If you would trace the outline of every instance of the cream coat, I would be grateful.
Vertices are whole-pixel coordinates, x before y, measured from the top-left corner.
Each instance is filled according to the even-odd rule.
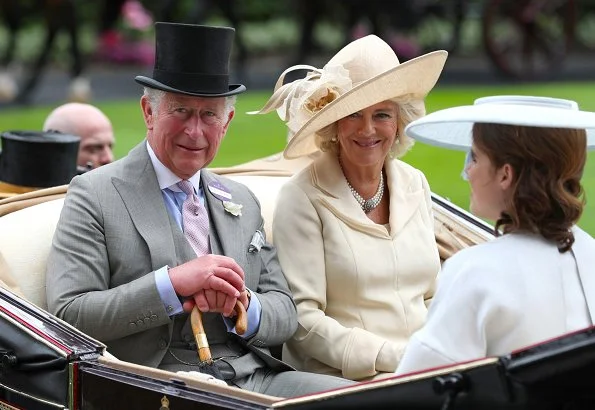
[[[592,325],[588,306],[595,313],[595,240],[578,228],[574,228],[575,242],[571,252],[559,253],[556,245],[536,235],[520,234],[507,234],[493,241],[463,250],[445,262],[440,278],[440,283],[429,313],[427,324],[413,336],[397,372],[403,374],[418,370],[491,356],[501,355]]]
[[[325,154],[285,184],[279,194],[273,225],[274,237],[283,271],[289,283],[297,306],[299,326],[293,338],[285,344],[283,358],[298,369],[337,375],[356,380],[374,376],[379,372],[394,371],[410,335],[423,325],[426,317],[426,303],[433,295],[435,280],[440,264],[434,234],[429,187],[423,173],[398,160],[387,160],[385,166],[390,197],[390,234],[384,226],[376,224],[367,217],[351,194],[335,155]]]

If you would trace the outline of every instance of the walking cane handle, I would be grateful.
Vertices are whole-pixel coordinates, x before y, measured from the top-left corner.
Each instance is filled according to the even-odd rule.
[[[235,328],[238,335],[243,335],[246,331],[248,326],[247,321],[247,314],[244,305],[237,299],[236,304],[234,309],[237,315],[236,320]]]
[[[202,321],[202,314],[199,310],[197,306],[195,305],[191,313],[191,325],[197,346],[198,355],[201,362],[212,363],[212,356]]]
[[[191,325],[197,346],[198,354],[201,361],[202,362],[212,363],[212,357],[205,330],[202,321],[202,314],[196,305],[195,305],[191,313]],[[247,329],[247,314],[243,304],[238,300],[234,308],[237,316],[235,325],[236,331],[239,335],[243,335]]]

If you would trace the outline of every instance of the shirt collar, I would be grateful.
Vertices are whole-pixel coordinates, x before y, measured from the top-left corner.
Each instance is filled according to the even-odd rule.
[[[181,178],[176,175],[159,160],[147,140],[146,144],[148,152],[156,174],[160,190],[170,188],[171,190],[181,192],[181,191],[176,184],[182,180]],[[196,192],[199,192],[200,180],[200,170],[188,179],[192,184]]]

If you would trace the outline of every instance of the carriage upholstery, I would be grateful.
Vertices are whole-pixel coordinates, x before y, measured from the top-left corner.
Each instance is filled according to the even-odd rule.
[[[21,195],[0,201],[0,285],[8,288],[43,309],[47,309],[45,290],[45,269],[54,231],[61,211],[67,186],[63,186]],[[252,190],[260,201],[265,222],[265,230],[268,240],[274,242],[271,230],[275,201],[280,188],[295,170],[243,168],[232,167],[214,170],[219,173],[246,185]],[[455,217],[440,207],[434,206],[436,236],[442,260],[446,259],[460,249],[489,239],[489,235],[476,230],[469,224]]]

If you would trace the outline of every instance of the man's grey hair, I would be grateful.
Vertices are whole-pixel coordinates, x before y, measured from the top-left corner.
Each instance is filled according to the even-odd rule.
[[[143,94],[148,99],[152,112],[158,112],[161,103],[164,95],[165,95],[165,91],[148,87],[144,87]]]
[[[165,95],[166,91],[161,90],[148,87],[144,87],[143,93],[147,98],[153,112],[159,112],[160,106]],[[225,111],[224,116],[227,117],[229,113],[235,110],[236,95],[235,95],[225,97]]]

